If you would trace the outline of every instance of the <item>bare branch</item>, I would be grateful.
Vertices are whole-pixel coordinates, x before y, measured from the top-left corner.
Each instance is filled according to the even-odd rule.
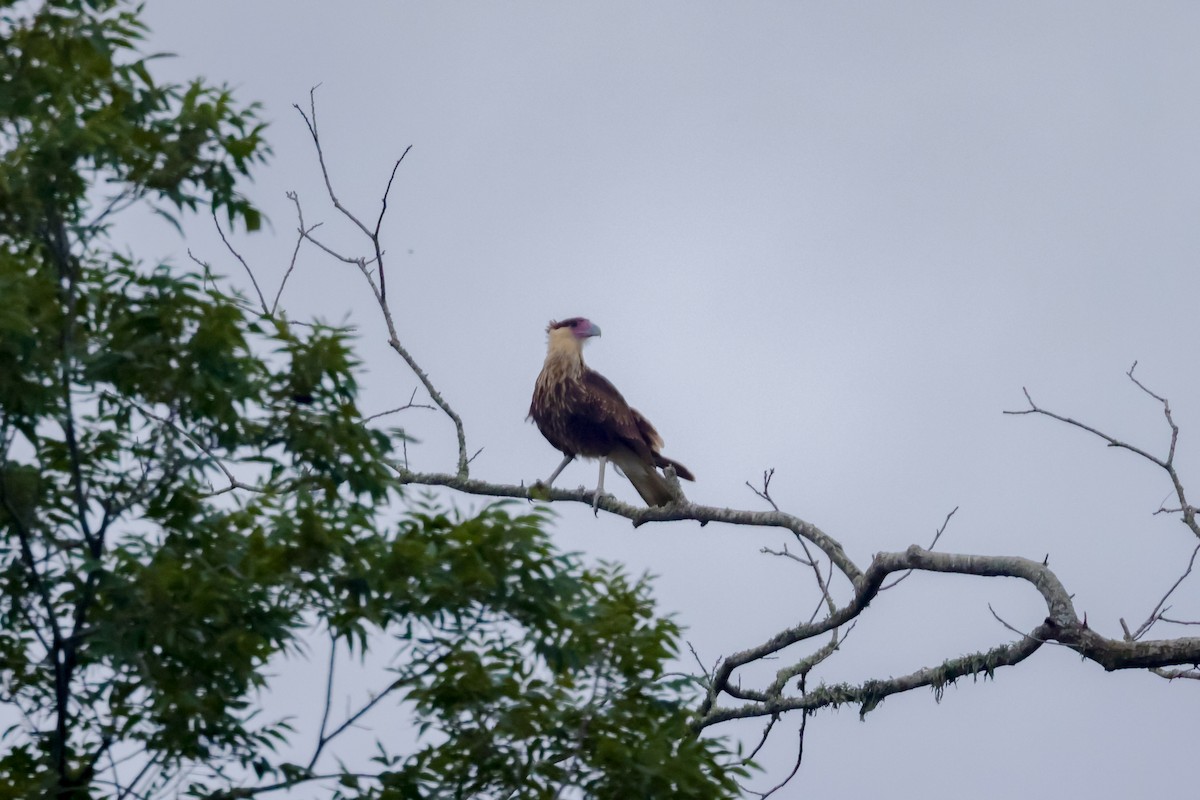
[[[855,587],[855,597],[817,622],[798,624],[780,631],[762,644],[725,657],[711,677],[712,686],[697,715],[697,730],[729,719],[854,702],[862,702],[867,710],[887,695],[924,685],[939,686],[956,678],[1019,663],[1047,642],[1059,642],[1109,670],[1162,667],[1200,662],[1200,638],[1131,642],[1109,639],[1090,629],[1077,615],[1068,592],[1046,564],[1015,556],[985,556],[931,552],[915,545],[902,552],[877,554],[865,572],[859,569],[845,554],[840,544],[809,523],[779,511],[749,512],[682,502],[663,507],[635,507],[608,496],[600,499],[600,508],[630,520],[636,526],[655,521],[723,522],[736,525],[784,527],[820,549]],[[1041,594],[1049,611],[1045,622],[1019,641],[898,678],[870,682],[856,689],[840,687],[800,698],[773,695],[771,690],[760,692],[737,687],[731,679],[740,667],[767,658],[791,645],[834,630],[856,618],[878,594],[888,575],[911,570],[952,573],[989,577],[1009,577],[1023,579]],[[403,483],[447,487],[474,494],[502,497],[525,498],[528,491],[524,486],[498,484],[446,475],[415,473],[396,468]],[[588,489],[548,489],[548,499],[591,505],[594,494]],[[736,709],[716,705],[722,693],[753,701]]]
[[[407,148],[395,164],[384,195],[381,209],[374,231],[369,229],[341,203],[334,192],[319,137],[315,104],[315,86],[310,90],[310,109],[307,114],[297,103],[293,105],[305,122],[318,155],[318,159],[329,197],[334,207],[358,227],[371,243],[374,253],[373,259],[349,259],[305,234],[306,238],[328,254],[343,261],[356,264],[365,276],[383,316],[388,333],[388,344],[404,361],[421,382],[432,401],[444,412],[454,425],[458,442],[457,478],[468,479],[470,459],[468,455],[464,427],[461,419],[434,386],[430,378],[400,340],[383,288],[384,273],[383,254],[379,232],[387,206],[387,198],[397,169],[411,148]],[[375,263],[379,269],[380,283],[376,285],[367,267],[368,263]]]
[[[761,800],[763,800],[786,786],[795,777],[802,763],[804,751],[804,745],[807,722],[811,712],[805,710],[802,714],[801,723],[798,733],[797,758],[791,772],[779,783],[767,791],[762,793],[755,792]]]
[[[105,219],[118,213],[130,207],[144,197],[144,191],[131,188],[126,188],[109,197],[103,210],[91,220],[81,226],[82,231],[93,233],[97,232]]]
[[[371,237],[376,249],[376,260],[379,266],[380,290],[380,300],[386,300],[386,287],[382,256],[382,251],[379,246],[380,240],[380,229],[387,210],[388,198],[395,176],[400,165],[404,158],[412,148],[411,143],[396,161],[393,167],[381,201],[381,207],[374,231]]]
[[[364,423],[372,421],[379,418],[407,410],[416,408],[436,411],[438,409],[434,406],[414,402],[417,389],[414,388],[408,402],[403,405],[385,411],[379,412],[363,418]]]
[[[765,744],[769,736],[771,731],[780,718],[780,715],[771,715],[765,725],[758,742],[754,748],[741,760],[743,764],[751,762]]]
[[[1041,641],[1030,637],[1021,641],[945,662],[937,667],[925,668],[901,677],[868,681],[858,686],[844,684],[823,685],[800,696],[781,696],[764,703],[749,703],[736,707],[711,706],[692,725],[697,730],[734,719],[762,716],[789,711],[812,711],[822,708],[851,704],[860,706],[860,715],[864,715],[879,705],[886,697],[924,687],[932,687],[938,695],[948,685],[963,677],[984,674],[988,676],[1000,666],[1013,666],[1027,658],[1041,646]]]
[[[790,551],[785,543],[782,550],[776,550],[766,547],[760,549],[760,553],[786,558],[792,560],[805,566],[814,566],[814,562],[808,559],[802,557]]]
[[[820,565],[809,549],[807,543],[801,536],[794,534],[805,555],[801,557],[789,551],[785,543],[783,551],[775,551],[765,547],[759,551],[764,553],[788,558],[813,570],[816,583],[821,593],[821,598],[809,619],[810,624],[815,619],[820,610],[822,604],[827,605],[830,611],[834,610],[836,604],[830,593],[829,580],[832,576],[833,563],[830,563],[830,574],[828,578],[822,576]]]
[[[1182,516],[1183,520],[1197,537],[1200,537],[1200,526],[1196,519],[1196,510],[1187,502],[1183,485],[1174,467],[1174,459],[1180,430],[1173,418],[1168,400],[1150,390],[1133,375],[1138,363],[1135,361],[1126,374],[1134,384],[1145,393],[1162,405],[1164,416],[1171,431],[1168,453],[1165,465],[1180,505],[1178,511]]]
[[[813,525],[785,512],[767,511],[756,512],[700,505],[684,501],[665,506],[643,507],[625,503],[608,494],[599,499],[598,508],[630,520],[637,527],[649,522],[690,520],[703,523],[720,522],[737,525],[785,528],[815,544],[852,583],[861,578],[861,571],[846,554],[838,542]],[[447,474],[414,472],[392,464],[402,483],[431,486],[442,486],[477,495],[529,499],[529,488],[522,485],[500,484]],[[556,487],[543,488],[547,500],[581,502],[591,507],[595,494],[591,489],[564,489]]]
[[[299,202],[297,192],[289,191],[284,194],[296,207],[299,223],[297,237],[288,267],[281,281],[268,315],[273,316],[277,310],[283,290],[295,268],[300,248],[305,239],[310,239],[312,231],[319,227],[322,223],[317,223],[310,227],[306,227],[304,223],[302,209]]]
[[[941,526],[937,529],[933,538],[927,549],[932,550],[945,532],[950,520],[960,507],[956,506],[946,516]],[[912,574],[911,571],[900,576],[893,581],[881,587],[880,591],[886,591],[896,586]]]
[[[834,609],[835,604],[828,588],[832,579],[834,566],[831,562],[828,566],[824,580],[818,574],[817,578],[819,587],[822,593],[822,600],[818,602],[808,620],[810,624],[815,621],[819,612],[822,602],[830,608],[831,614]],[[804,550],[808,553],[806,545]],[[816,564],[814,559],[814,570]]]
[[[253,272],[239,252],[235,249],[229,241],[220,225],[215,209],[212,213],[213,222],[223,243],[227,249],[242,265],[250,279],[258,297],[264,314],[269,316],[271,312],[268,308],[263,294],[258,284]]]
[[[1192,572],[1198,555],[1200,551],[1200,544],[1193,551],[1186,568],[1158,602],[1146,620],[1128,638],[1135,640],[1140,639],[1161,617],[1161,613],[1166,610],[1164,607],[1166,602],[1175,591]],[[1123,618],[1120,623],[1125,627]]]
[[[1109,446],[1128,450],[1164,469],[1169,468],[1165,462],[1142,449],[1119,440],[1089,425],[1069,417],[1065,417],[1037,406],[1032,399],[1027,389],[1023,388],[1023,392],[1029,404],[1030,408],[1019,411],[1007,411],[1001,412],[1007,415],[1017,415],[1036,414],[1043,415],[1086,431],[1107,442]]]
[[[329,633],[330,643],[330,652],[327,670],[324,701],[321,721],[317,737],[317,742],[306,769],[311,772],[314,768],[324,748],[330,739],[325,737],[331,709],[336,661],[337,649],[337,634],[331,629]]]
[[[799,675],[802,684],[813,669],[834,654],[856,623],[851,622],[847,629],[846,634],[839,637],[839,629],[834,629],[831,633],[831,638],[828,643],[807,657],[778,671],[775,678],[765,691],[766,697],[777,697],[781,695],[787,683]]]
[[[762,490],[757,489],[747,481],[746,486],[750,488],[756,495],[768,503],[775,511],[780,510],[778,506],[770,495],[769,485],[775,471],[773,467],[763,471]]]
[[[333,188],[321,145],[317,127],[317,116],[315,102],[315,92],[319,85],[310,88],[310,109],[307,115],[297,103],[292,106],[300,113],[306,124],[317,151],[319,163],[328,194],[334,207],[359,228],[369,238],[373,237],[372,231],[365,226],[355,215],[342,205]]]
[[[691,642],[689,640],[687,643],[689,650],[700,669],[701,673],[704,677],[706,682],[711,682],[711,671],[705,667],[698,654]]]
[[[1179,430],[1172,417],[1168,401],[1148,389],[1132,375],[1138,363],[1134,362],[1127,374],[1130,379],[1138,388],[1163,405],[1164,415],[1171,430],[1171,435],[1167,459],[1161,459],[1138,447],[1118,439],[1094,427],[1071,418],[1060,415],[1037,406],[1027,389],[1022,388],[1030,408],[1019,411],[1004,411],[1005,414],[1014,415],[1036,414],[1048,417],[1086,431],[1105,441],[1109,446],[1130,451],[1166,471],[1171,481],[1174,492],[1179,501],[1179,508],[1183,521],[1197,538],[1200,538],[1200,525],[1196,518],[1196,509],[1187,502],[1185,491],[1173,463]]]

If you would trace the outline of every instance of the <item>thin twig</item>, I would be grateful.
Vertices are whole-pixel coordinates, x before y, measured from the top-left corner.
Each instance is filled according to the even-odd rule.
[[[298,194],[293,191],[287,191],[284,195],[293,202],[296,207],[299,221],[298,234],[287,270],[280,283],[271,307],[270,316],[274,316],[279,304],[282,293],[287,282],[295,268],[299,251],[304,240],[310,237],[312,231],[321,226],[322,223],[317,223],[310,227],[305,227],[302,210],[298,198]]]
[[[414,400],[418,388],[414,388],[408,402],[403,405],[385,411],[379,412],[363,418],[364,423],[372,421],[376,419],[403,411],[416,408],[437,411],[437,407],[426,404],[415,403]]]
[[[930,544],[926,549],[933,550],[936,545],[946,530],[950,520],[960,507],[956,506],[952,511],[947,514],[942,524],[937,530]],[[881,587],[881,591],[885,591],[894,587],[911,575],[912,571],[905,573],[886,585]]]
[[[315,86],[310,90],[310,109],[307,113],[296,103],[294,107],[304,120],[316,149],[321,172],[332,204],[365,234],[372,244],[375,255],[371,261],[346,257],[306,235],[307,239],[332,256],[346,262],[356,264],[365,276],[383,316],[388,333],[388,344],[404,361],[421,382],[430,398],[449,418],[454,425],[458,442],[457,478],[468,479],[470,460],[468,456],[464,426],[459,416],[433,385],[432,381],[400,340],[394,322],[392,313],[382,289],[383,271],[383,252],[378,233],[386,207],[387,194],[392,184],[390,178],[384,196],[384,205],[374,231],[369,229],[341,203],[334,191],[320,140],[315,103]],[[367,267],[370,262],[378,266],[381,281],[380,285],[376,285]],[[392,177],[403,158],[403,154],[394,166]]]
[[[770,483],[775,471],[773,467],[763,471],[762,490],[756,488],[747,481],[744,484],[759,497],[771,505],[773,510],[779,511],[779,507],[770,495]]]
[[[1022,389],[1030,408],[1019,411],[1004,411],[1010,415],[1040,414],[1089,432],[1106,442],[1111,447],[1127,450],[1149,461],[1167,472],[1174,492],[1179,501],[1178,511],[1182,514],[1182,520],[1196,537],[1200,539],[1200,524],[1197,520],[1197,509],[1188,503],[1184,487],[1174,465],[1174,459],[1179,433],[1179,429],[1173,418],[1168,400],[1147,388],[1134,374],[1137,364],[1136,360],[1126,374],[1139,389],[1162,405],[1164,416],[1171,431],[1167,459],[1161,459],[1138,447],[1118,439],[1092,426],[1041,408],[1032,399],[1028,389]]]
[[[334,631],[330,629],[330,652],[327,670],[323,711],[317,738],[317,742],[306,769],[310,772],[314,769],[323,749],[330,739],[325,736],[331,710],[337,648],[337,637]]]
[[[741,764],[746,764],[752,761],[765,744],[771,731],[780,718],[779,714],[773,714],[768,719],[761,734],[757,744],[746,756],[741,759]]]
[[[386,285],[382,257],[383,253],[379,246],[380,240],[380,229],[387,210],[388,198],[397,171],[404,158],[412,148],[411,143],[396,161],[393,167],[382,198],[380,212],[377,219],[374,231],[371,237],[376,247],[376,260],[379,264],[380,296],[382,300],[386,300]]]
[[[762,793],[757,793],[760,799],[763,800],[786,786],[795,776],[798,772],[803,760],[805,736],[807,721],[812,712],[805,710],[802,714],[801,724],[798,733],[797,759],[790,773],[778,784],[767,791]]]
[[[145,417],[168,427],[186,439],[198,450],[209,457],[210,461],[223,473],[229,482],[227,487],[201,496],[206,498],[213,497],[236,490],[242,490],[259,493],[268,491],[262,488],[247,484],[237,479],[225,465],[222,459],[204,444],[175,423],[172,419],[158,415],[150,411],[140,404],[126,397],[119,397],[104,390],[104,396],[119,403],[124,403],[136,409]]]
[[[1089,432],[1108,443],[1112,447],[1125,449],[1136,454],[1162,468],[1168,469],[1168,465],[1164,461],[1137,447],[1117,439],[1091,426],[1069,417],[1062,416],[1039,407],[1032,399],[1027,389],[1023,387],[1023,392],[1030,406],[1028,409],[1016,411],[1006,410],[1001,413],[1008,415],[1020,415],[1037,414],[1045,416]]]
[[[687,644],[688,648],[697,664],[700,668],[701,672],[704,676],[706,683],[711,683],[711,672],[705,667],[692,643],[688,640]]]
[[[1171,586],[1158,602],[1148,617],[1131,636],[1131,640],[1139,640],[1160,619],[1166,602],[1175,591],[1192,572],[1196,562],[1197,556],[1200,552],[1200,544],[1194,549],[1185,570]],[[1124,628],[1125,623],[1122,618],[1121,623]]]
[[[786,558],[794,561],[805,566],[813,566],[813,562],[790,551],[785,543],[782,550],[774,550],[768,547],[762,547],[759,552],[765,554]]]
[[[989,611],[992,615],[1003,627],[1016,634],[1023,637],[1029,637],[1032,635],[1025,631],[1020,630],[999,616],[990,603],[988,605]]]
[[[345,720],[325,738],[326,742],[333,740],[365,715],[387,696],[404,686],[404,679],[397,679],[377,695],[373,697]]]
[[[372,233],[356,216],[343,206],[334,191],[320,142],[317,124],[317,115],[315,103],[315,90],[320,87],[320,83],[310,89],[310,107],[309,114],[305,114],[298,104],[293,104],[304,120],[316,147],[319,163],[328,194],[335,208],[370,238],[374,237]]]
[[[790,552],[785,544],[782,551],[775,551],[765,547],[759,551],[764,553],[789,558],[812,569],[822,597],[821,603],[827,605],[831,613],[836,607],[836,603],[831,595],[828,583],[822,576],[820,566],[809,550],[805,539],[800,535],[793,532],[805,554],[804,559]],[[770,484],[775,472],[774,467],[763,471],[762,490],[757,489],[747,481],[746,485],[757,496],[769,504],[774,512],[779,512],[779,508],[770,493]],[[811,622],[819,611],[819,603],[809,620]]]
[[[823,584],[820,578],[818,578],[818,587],[821,591],[821,596],[815,604],[813,610],[807,620],[807,624],[812,624],[817,618],[823,605],[832,610],[835,604],[828,588],[832,581],[834,565],[830,562],[827,568]],[[819,566],[814,562],[813,566],[815,570]]]
[[[249,277],[259,299],[264,314],[269,316],[271,312],[269,310],[262,292],[258,284],[253,272],[239,252],[234,248],[227,238],[219,223],[219,220],[214,209],[212,216],[214,224],[222,241],[229,252],[241,263]]]

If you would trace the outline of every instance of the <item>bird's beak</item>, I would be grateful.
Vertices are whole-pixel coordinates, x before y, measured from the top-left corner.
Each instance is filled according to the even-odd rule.
[[[589,331],[588,336],[594,336],[598,337],[601,336],[601,330],[599,326],[592,324]]]

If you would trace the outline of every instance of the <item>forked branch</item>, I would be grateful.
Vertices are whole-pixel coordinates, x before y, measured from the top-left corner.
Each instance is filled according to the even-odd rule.
[[[464,427],[460,417],[434,386],[428,375],[400,340],[386,295],[384,253],[380,232],[387,206],[388,199],[398,167],[411,148],[407,147],[394,164],[382,199],[380,211],[373,229],[369,228],[340,201],[334,191],[321,143],[317,122],[315,91],[317,86],[310,90],[310,107],[307,114],[298,104],[294,106],[305,122],[314,145],[329,198],[334,207],[356,226],[369,241],[372,251],[371,258],[345,256],[312,237],[312,231],[316,226],[305,228],[299,199],[295,192],[288,195],[295,202],[299,219],[299,235],[325,252],[342,261],[356,265],[364,276],[378,304],[388,332],[388,344],[405,362],[421,383],[432,401],[453,423],[457,437],[458,457],[456,477],[464,479],[468,478],[470,460],[468,456]],[[375,265],[379,279],[377,284],[369,267]]]
[[[1042,415],[1088,432],[1104,441],[1111,447],[1127,450],[1157,466],[1166,472],[1172,482],[1172,489],[1179,503],[1178,508],[1169,510],[1164,508],[1159,511],[1180,513],[1182,520],[1196,537],[1200,539],[1200,526],[1195,518],[1197,509],[1188,503],[1184,486],[1175,468],[1174,461],[1180,430],[1174,421],[1168,400],[1150,390],[1133,375],[1137,365],[1136,361],[1125,374],[1141,391],[1161,404],[1165,418],[1171,432],[1167,455],[1161,459],[1144,449],[1119,439],[1093,426],[1042,408],[1034,402],[1028,390],[1022,388],[1028,404],[1028,409],[1003,412],[1010,415]]]

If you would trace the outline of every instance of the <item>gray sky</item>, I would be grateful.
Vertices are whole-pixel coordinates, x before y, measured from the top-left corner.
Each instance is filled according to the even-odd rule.
[[[238,242],[262,282],[275,286],[290,257],[295,219],[283,192],[294,188],[331,245],[363,250],[324,200],[311,144],[295,110],[315,83],[326,154],[342,201],[373,217],[393,160],[413,144],[396,180],[388,220],[389,288],[401,336],[466,423],[476,476],[507,483],[546,477],[560,457],[524,419],[550,319],[583,314],[605,329],[586,355],[664,434],[667,452],[697,473],[688,495],[697,502],[760,508],[745,484],[773,466],[779,505],[834,535],[863,566],[873,553],[927,542],[947,512],[959,506],[941,549],[1040,558],[1046,555],[1096,630],[1119,637],[1119,616],[1137,626],[1182,570],[1195,543],[1176,520],[1152,516],[1171,488],[1151,466],[1047,420],[1000,414],[1023,406],[1022,385],[1041,403],[1164,454],[1168,433],[1159,409],[1123,376],[1136,358],[1140,378],[1170,400],[1183,432],[1178,460],[1185,480],[1198,474],[1200,410],[1194,305],[1200,289],[1200,7],[1192,3],[332,3],[157,0],[147,7],[152,49],[179,53],[158,74],[231,82],[243,100],[262,100],[276,156],[250,191],[271,217],[275,232]],[[855,711],[822,712],[810,722],[804,767],[786,796],[979,797],[1178,794],[1194,751],[1196,687],[1143,674],[1110,674],[1062,649],[1046,648],[993,681],[891,698],[860,724]],[[563,547],[656,573],[661,606],[676,613],[705,662],[753,644],[810,613],[816,594],[805,572],[757,551],[785,543],[781,533],[679,523],[641,528],[566,506],[554,535]],[[841,652],[814,677],[831,683],[897,675],[1014,639],[987,610],[1026,630],[1046,615],[1033,590],[1018,582],[919,575],[873,603]],[[291,314],[355,323],[369,369],[365,405],[370,412],[403,403],[417,382],[385,347],[380,319],[359,277],[315,251],[304,252],[283,298]],[[136,252],[185,260],[185,245],[230,275],[239,269],[203,224],[184,242],[162,226],[137,231]],[[403,421],[425,443],[409,452],[415,469],[451,470],[455,455],[445,419],[418,411]],[[796,720],[778,727],[755,788],[766,788],[791,768]],[[1174,596],[1175,617],[1200,619],[1200,581]],[[559,481],[593,486],[595,465],[575,464]],[[634,490],[615,477],[607,487],[629,501]],[[758,722],[728,730],[754,737]]]

